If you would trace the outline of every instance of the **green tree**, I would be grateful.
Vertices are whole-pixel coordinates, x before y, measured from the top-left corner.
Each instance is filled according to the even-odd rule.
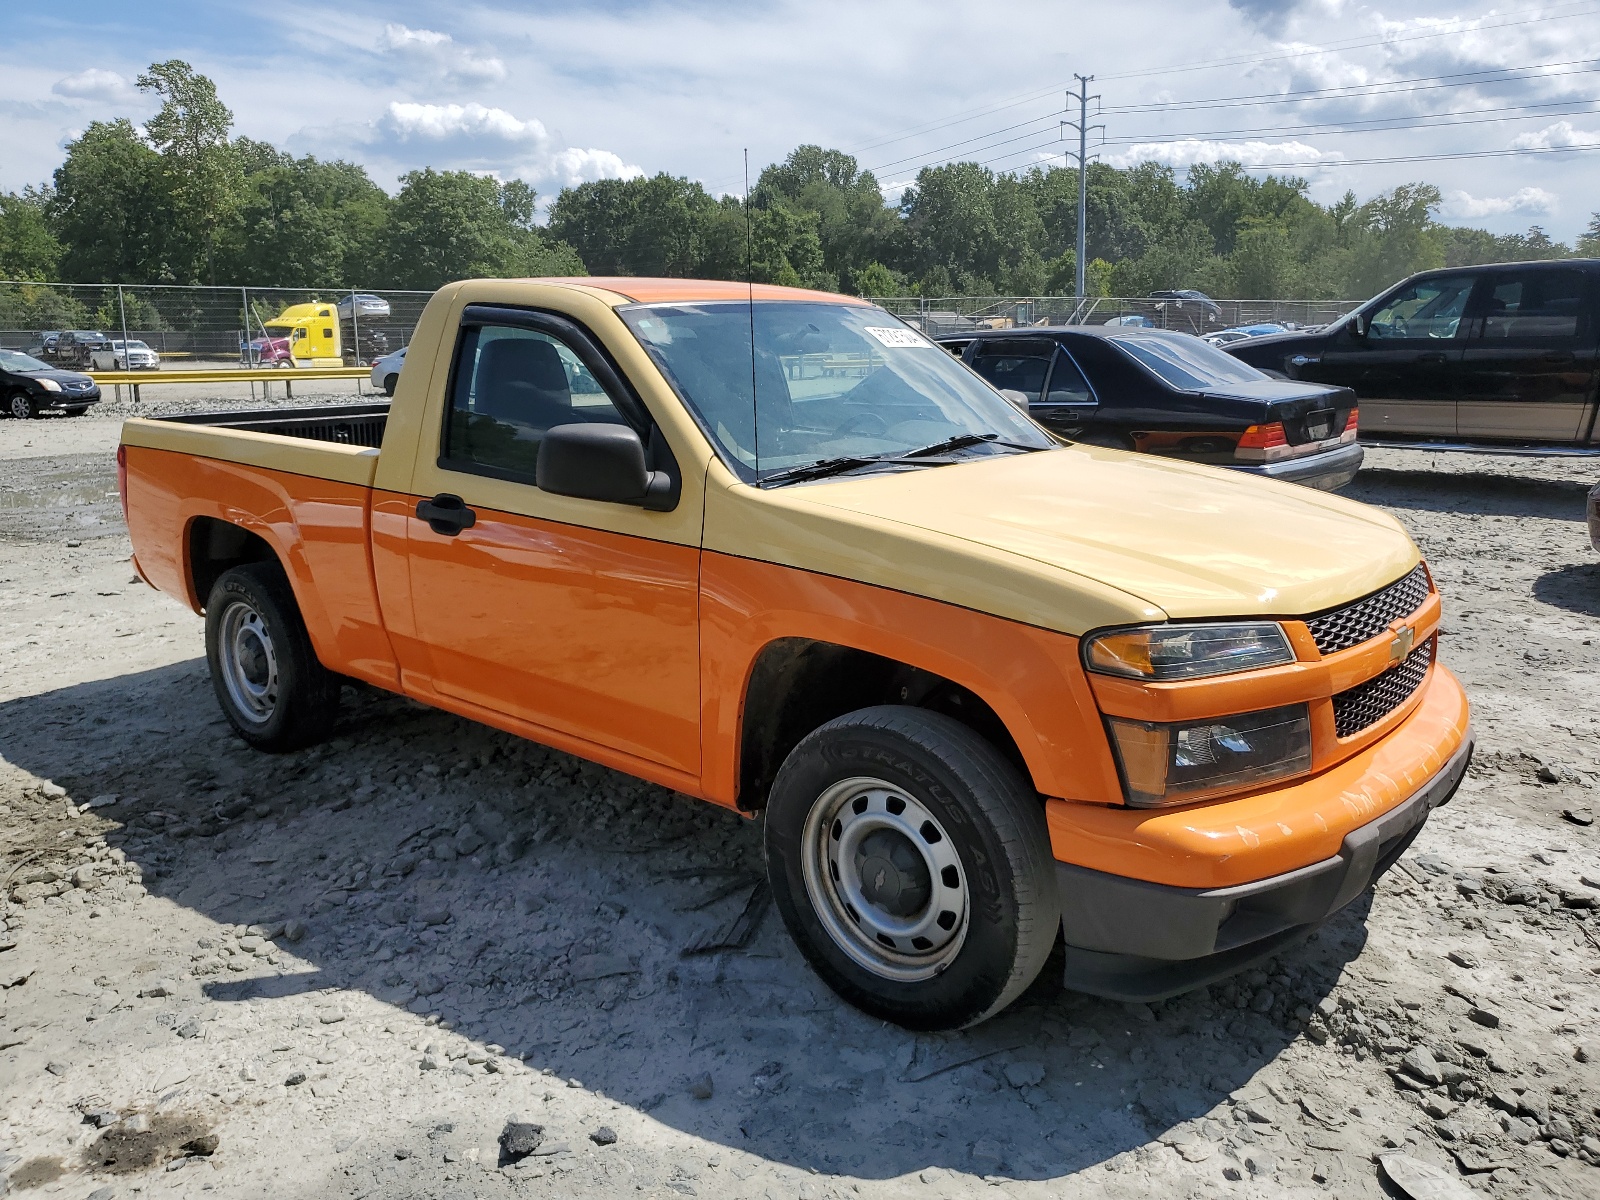
[[[244,285],[320,288],[382,284],[381,240],[390,205],[389,198],[367,176],[363,169],[351,163],[259,156],[254,160],[259,166],[246,172],[243,197],[230,224],[222,233],[218,269],[229,282]]]
[[[387,286],[424,289],[436,288],[449,281],[472,277],[507,277],[584,274],[583,264],[570,246],[548,240],[536,230],[514,223],[521,201],[529,198],[518,188],[507,205],[505,184],[467,171],[442,172],[426,169],[405,174],[384,232]]]
[[[56,278],[64,248],[50,230],[48,214],[51,197],[49,191],[28,186],[20,193],[0,193],[0,280],[48,281]]]
[[[219,99],[214,82],[179,59],[151,65],[135,82],[140,91],[152,92],[162,98],[161,108],[144,126],[147,138],[160,155],[172,212],[191,239],[191,260],[183,264],[184,282],[214,282],[218,232],[231,221],[243,195],[244,168],[239,154],[229,140],[234,115]]]
[[[54,175],[54,190],[47,208],[54,234],[64,248],[60,272],[68,281],[156,283],[176,281],[171,261],[173,226],[159,157],[128,120],[93,123],[67,147],[66,159]]]

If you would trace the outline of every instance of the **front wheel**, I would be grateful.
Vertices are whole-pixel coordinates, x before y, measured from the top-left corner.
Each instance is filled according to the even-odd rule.
[[[297,749],[321,740],[331,731],[339,700],[339,680],[318,661],[282,567],[273,561],[228,569],[215,583],[206,606],[206,651],[213,687],[225,715],[243,740],[258,749],[275,752]]]
[[[13,392],[7,402],[7,410],[11,416],[17,419],[32,419],[39,416],[40,412],[27,392],[19,390]]]
[[[787,758],[773,786],[765,821],[765,854],[774,897],[792,936],[815,970],[841,997],[872,1015],[918,1031],[972,1025],[1004,1009],[1036,978],[1052,949],[1061,917],[1043,805],[1022,776],[989,742],[949,717],[909,707],[881,706],[838,717],[807,736]]]

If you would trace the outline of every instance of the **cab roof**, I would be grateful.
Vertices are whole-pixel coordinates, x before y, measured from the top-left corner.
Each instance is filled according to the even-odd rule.
[[[551,277],[526,280],[530,282],[576,286],[612,292],[620,303],[684,303],[752,299],[768,301],[802,301],[856,304],[866,306],[868,302],[860,298],[815,290],[760,283],[751,285],[741,281],[731,281],[637,277]]]

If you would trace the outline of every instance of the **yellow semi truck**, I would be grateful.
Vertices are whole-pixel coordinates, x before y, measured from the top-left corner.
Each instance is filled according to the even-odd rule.
[[[344,365],[339,318],[333,303],[315,301],[286,307],[279,316],[262,324],[263,335],[245,343],[242,356],[249,365],[297,367],[336,367]]]

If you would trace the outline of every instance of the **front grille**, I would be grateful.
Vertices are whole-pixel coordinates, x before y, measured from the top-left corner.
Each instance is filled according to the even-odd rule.
[[[1337,737],[1348,737],[1369,727],[1407,701],[1422,683],[1434,657],[1434,639],[1430,639],[1415,647],[1400,665],[1335,696],[1333,702]]]
[[[1306,623],[1321,654],[1327,655],[1353,647],[1385,632],[1393,621],[1410,616],[1419,609],[1430,593],[1426,568],[1420,564],[1411,572],[1394,583],[1364,598],[1338,609],[1307,619]]]

